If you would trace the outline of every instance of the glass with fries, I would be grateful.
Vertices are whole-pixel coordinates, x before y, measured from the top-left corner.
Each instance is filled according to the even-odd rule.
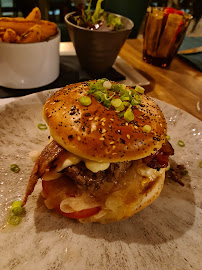
[[[154,65],[162,67],[167,67],[171,62],[173,58],[176,54],[182,42],[188,26],[192,17],[191,15],[184,12],[167,7],[168,8],[158,8],[149,7],[147,11],[146,18],[144,33],[143,52],[143,60],[148,63]]]

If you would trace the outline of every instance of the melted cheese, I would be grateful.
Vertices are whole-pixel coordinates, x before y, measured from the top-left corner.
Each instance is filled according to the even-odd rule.
[[[110,163],[98,162],[86,159],[84,159],[69,152],[66,152],[63,156],[56,161],[56,168],[55,168],[50,171],[46,171],[43,176],[43,180],[47,181],[56,179],[60,177],[61,175],[61,171],[66,168],[73,165],[77,165],[80,161],[83,161],[88,169],[94,173],[108,169],[110,165]],[[165,170],[166,169],[162,170],[162,169],[158,171],[154,169],[150,168],[143,163],[141,163],[136,165],[136,171],[138,174],[151,180],[155,179],[162,174]]]
[[[155,179],[161,175],[165,170],[166,169],[161,169],[158,171],[155,169],[153,169],[147,166],[146,164],[142,163],[138,165],[136,169],[137,173],[144,177],[146,177],[150,179],[151,180]]]
[[[86,209],[93,208],[99,206],[99,204],[94,201],[93,200],[93,199],[88,196],[84,194],[80,197],[69,197],[63,200],[60,204],[60,209],[65,213],[71,213],[76,211],[80,211]]]
[[[108,169],[110,165],[110,163],[105,163],[93,161],[85,159],[84,161],[87,168],[93,172],[93,173],[97,173],[98,171],[102,171]]]
[[[58,172],[59,172],[68,167],[74,165],[78,164],[82,159],[80,157],[73,154],[69,152],[68,153],[69,155],[68,156],[65,160],[57,165],[56,170]]]
[[[58,178],[62,175],[61,174],[60,172],[64,169],[70,166],[78,164],[80,161],[84,161],[85,164],[88,169],[94,173],[108,169],[110,165],[110,163],[106,163],[93,161],[87,159],[83,159],[80,157],[73,154],[69,152],[66,152],[63,156],[56,161],[56,168],[55,168],[50,171],[49,170],[44,173],[42,178],[46,181],[53,180]]]

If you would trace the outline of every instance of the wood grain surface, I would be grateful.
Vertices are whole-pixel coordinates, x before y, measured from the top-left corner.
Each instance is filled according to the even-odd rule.
[[[140,37],[136,39],[131,39],[127,40],[122,49],[119,55],[132,66],[140,73],[146,78],[150,81],[150,85],[145,87],[146,93],[152,97],[159,99],[165,102],[173,105],[185,111],[202,120],[202,73],[176,56],[171,63],[170,67],[166,68],[162,68],[154,66],[148,64],[143,61],[142,53],[143,41]]]

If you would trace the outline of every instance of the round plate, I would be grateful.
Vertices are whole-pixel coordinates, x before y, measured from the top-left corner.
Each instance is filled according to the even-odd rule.
[[[33,164],[29,156],[31,150],[41,150],[48,142],[49,131],[36,128],[39,123],[45,123],[42,117],[42,107],[48,97],[55,90],[50,90],[23,97],[0,107],[0,147],[1,151],[0,162],[0,221],[1,225],[0,238],[0,269],[9,270],[30,270],[41,269],[45,270],[58,269],[62,270],[113,269],[142,269],[146,270],[159,269],[202,269],[201,252],[201,237],[202,233],[201,226],[202,207],[201,198],[201,182],[202,168],[199,167],[199,163],[202,159],[201,151],[202,133],[202,125],[200,121],[185,112],[163,102],[156,100],[164,113],[168,124],[168,134],[176,154],[171,158],[172,162],[185,165],[189,173],[183,179],[184,187],[171,180],[166,180],[163,190],[159,197],[152,205],[125,221],[105,225],[95,224],[81,224],[77,221],[66,218],[46,208],[40,195],[41,185],[40,180],[28,200],[21,222],[18,226],[7,225],[11,202],[23,197]],[[21,170],[17,173],[13,173],[9,168],[12,163],[18,164]],[[182,140],[186,145],[182,147],[177,145],[178,140]]]

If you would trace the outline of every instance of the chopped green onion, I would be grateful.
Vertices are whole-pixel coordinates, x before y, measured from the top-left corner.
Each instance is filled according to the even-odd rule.
[[[166,135],[166,139],[169,140],[170,140],[170,136],[168,135]]]
[[[114,92],[118,92],[122,90],[124,88],[119,84],[112,84],[112,87],[111,87]]]
[[[133,96],[137,101],[141,101],[141,96],[137,93],[135,92],[133,95]]]
[[[82,96],[84,97],[79,98],[79,103],[80,101],[81,105],[85,106],[89,106],[91,103],[91,98],[87,96]]]
[[[124,110],[125,109],[125,105],[124,107],[123,103],[118,107],[117,106],[116,111],[120,112]]]
[[[121,84],[111,83],[109,80],[104,78],[105,79],[99,79],[95,82],[89,82],[89,89],[88,94],[90,94],[94,96],[94,98],[104,106],[108,108],[112,106],[114,107],[116,111],[119,115],[121,117],[125,116],[126,121],[130,121],[134,120],[134,115],[131,109],[132,106],[135,106],[141,103],[141,95],[138,93],[144,93],[144,88],[140,87],[142,86],[137,86],[134,91],[134,89],[130,89],[125,86],[127,85]],[[79,100],[81,104],[86,106],[90,105],[91,103],[87,105],[86,104],[82,104],[82,100],[84,97],[79,99]]]
[[[16,164],[11,164],[10,166],[10,170],[16,173],[18,173],[20,170],[19,166]]]
[[[124,101],[129,101],[130,99],[130,97],[128,96],[123,96],[122,99]]]
[[[151,126],[147,125],[146,125],[144,126],[143,127],[143,132],[148,133],[151,131]]]
[[[105,100],[105,96],[104,95],[101,91],[98,91],[93,94],[93,95],[97,101],[101,103],[102,102]]]
[[[103,82],[108,81],[110,80],[106,78],[102,78]]]
[[[138,105],[139,103],[140,105],[140,101],[133,98],[131,101],[131,105],[134,106]]]
[[[21,219],[19,218],[21,217],[17,216],[14,215],[10,217],[8,223],[12,225],[18,225],[19,224]]]
[[[138,85],[135,87],[135,89],[136,91],[142,94],[144,94],[145,89],[142,87]]]
[[[119,113],[119,117],[122,118],[123,117],[125,112],[123,111]]]
[[[22,202],[20,201],[14,201],[12,204],[11,211],[14,215],[18,215],[22,213]]]
[[[202,161],[199,162],[199,167],[202,168]]]
[[[40,123],[39,125],[38,123],[38,128],[41,130],[46,130],[47,129],[47,125],[45,124]]]
[[[129,107],[130,105],[130,103],[126,101],[121,102],[124,104],[122,105]]]
[[[105,101],[104,99],[103,106],[104,106],[108,108],[110,108],[111,104],[111,101],[106,99]]]
[[[111,82],[107,81],[104,81],[103,86],[104,88],[111,89],[111,85],[112,86]]]
[[[120,96],[129,96],[130,94],[128,90],[123,88],[120,88]]]
[[[121,99],[117,98],[118,99],[113,99],[111,102],[112,106],[114,106],[116,108],[120,106],[121,106],[122,102]]]
[[[93,94],[97,101],[102,102],[106,100],[106,94],[102,93],[104,92],[98,91]]]
[[[131,109],[127,109],[125,113],[124,114],[124,119],[128,122],[130,122],[134,120],[134,115]]]
[[[185,145],[183,141],[182,140],[178,140],[178,144],[180,147],[184,147]]]

